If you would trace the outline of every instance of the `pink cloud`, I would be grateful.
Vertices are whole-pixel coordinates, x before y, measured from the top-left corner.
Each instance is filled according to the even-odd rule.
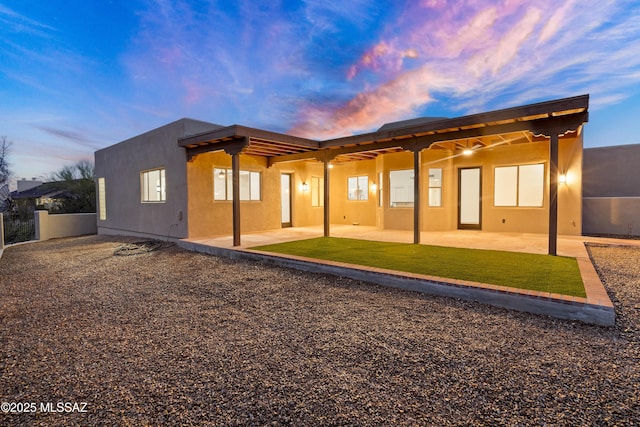
[[[575,1],[571,0],[566,2],[554,12],[552,16],[550,17],[540,33],[539,40],[540,43],[545,43],[557,34],[562,28],[563,24],[567,19],[567,15],[575,5]]]
[[[293,134],[318,139],[327,139],[369,130],[388,122],[398,120],[409,114],[413,114],[416,107],[432,101],[431,88],[436,87],[448,87],[454,82],[446,76],[434,72],[426,66],[418,69],[409,71],[373,90],[361,93],[356,96],[345,104],[335,109],[315,106],[308,106],[301,112],[301,119],[298,124],[288,131]]]
[[[325,106],[307,105],[302,107],[297,122],[290,131],[295,134],[322,139],[342,136],[375,129],[385,123],[414,116],[417,111],[434,100],[434,93],[459,98],[459,109],[477,109],[484,99],[493,99],[506,87],[522,84],[522,93],[536,93],[531,88],[580,63],[583,59],[567,63],[564,52],[589,33],[589,26],[578,26],[580,22],[590,22],[603,11],[585,9],[572,0],[557,8],[539,8],[538,4],[523,0],[505,1],[499,8],[492,1],[447,2],[446,6],[439,0],[424,0],[421,5],[408,10],[394,23],[389,25],[388,34],[370,47],[349,69],[347,79],[366,88],[340,105]],[[365,82],[364,69],[374,73],[382,83]],[[556,88],[556,96],[563,94],[554,80],[552,87]],[[408,58],[414,61],[412,67],[405,67]],[[595,73],[593,65],[584,69],[590,73]],[[627,52],[622,54],[624,58],[630,58]],[[576,53],[576,59],[585,57]]]

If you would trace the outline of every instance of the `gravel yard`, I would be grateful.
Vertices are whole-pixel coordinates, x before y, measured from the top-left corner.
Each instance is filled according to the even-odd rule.
[[[272,425],[429,425],[640,426],[640,249],[617,247],[590,247],[591,254],[616,307],[617,327],[606,328],[505,310],[473,303],[391,289],[350,280],[191,253],[167,244],[155,251],[126,256],[114,255],[125,239],[92,236],[15,246],[6,250],[0,262],[0,402],[13,402],[13,410],[36,410],[28,413],[0,413],[0,425],[132,425],[200,425],[223,426]]]

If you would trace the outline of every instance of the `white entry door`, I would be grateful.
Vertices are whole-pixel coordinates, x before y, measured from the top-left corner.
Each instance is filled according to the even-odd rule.
[[[283,228],[292,226],[291,213],[291,180],[291,174],[281,174],[281,224]]]
[[[459,169],[459,180],[458,227],[460,229],[481,229],[481,167]]]

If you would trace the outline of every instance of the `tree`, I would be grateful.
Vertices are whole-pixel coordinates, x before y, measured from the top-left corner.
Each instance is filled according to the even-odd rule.
[[[9,166],[8,157],[12,146],[12,142],[8,140],[6,136],[1,136],[0,139],[0,187],[5,184],[8,184],[11,174]]]
[[[59,170],[50,175],[48,181],[68,181],[82,179],[94,180],[94,165],[89,161],[85,160],[81,160],[72,165],[66,165]]]
[[[0,213],[12,210],[13,206],[13,202],[10,195],[9,186],[9,181],[11,174],[8,161],[8,156],[11,148],[12,142],[8,140],[6,136],[2,136],[0,139]]]
[[[94,176],[94,165],[90,162],[85,160],[81,160],[72,165],[66,165],[58,171],[50,175],[49,180],[58,182],[61,188],[65,191],[66,195],[61,204],[55,211],[59,213],[79,213],[96,212],[96,192]]]

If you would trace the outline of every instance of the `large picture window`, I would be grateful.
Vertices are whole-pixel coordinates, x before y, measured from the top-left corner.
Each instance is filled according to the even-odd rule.
[[[390,207],[414,207],[414,170],[396,170],[389,172],[389,189]]]
[[[428,203],[430,207],[442,207],[442,168],[429,168],[429,186]]]
[[[544,164],[535,164],[531,165],[527,165],[500,167],[495,167],[494,202],[494,206],[517,207],[542,207],[544,196]]]
[[[240,201],[257,201],[261,200],[261,172],[239,170],[239,179]],[[233,192],[232,169],[214,168],[214,200],[233,200]]]
[[[166,202],[166,192],[165,169],[162,168],[141,172],[141,194],[142,202]]]
[[[348,177],[348,200],[368,200],[368,176],[364,176]]]
[[[324,178],[320,177],[311,177],[311,201],[312,207],[319,207],[324,206]]]

